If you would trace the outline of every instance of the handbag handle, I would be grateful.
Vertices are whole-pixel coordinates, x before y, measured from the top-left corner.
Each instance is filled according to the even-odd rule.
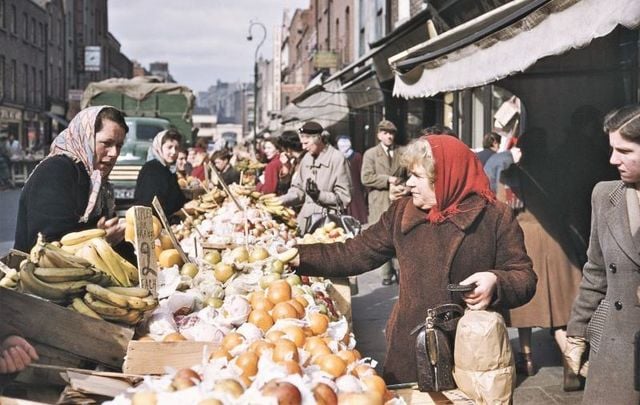
[[[428,310],[428,315],[425,321],[414,328],[410,333],[412,336],[427,326],[432,327],[437,327],[445,331],[451,331],[455,330],[459,318],[464,314],[464,310],[460,305],[452,303],[444,304]]]

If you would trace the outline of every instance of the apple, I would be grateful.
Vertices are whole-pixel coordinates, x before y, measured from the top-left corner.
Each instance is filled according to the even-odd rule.
[[[235,262],[240,263],[247,262],[249,259],[249,253],[247,249],[243,246],[241,246],[234,248],[231,252],[231,256],[234,260]]]
[[[296,386],[290,383],[272,380],[265,385],[262,389],[263,396],[274,397],[278,400],[278,405],[300,405],[302,402],[302,397],[300,392]]]
[[[233,266],[222,262],[220,262],[214,266],[214,277],[219,281],[223,283],[227,281],[235,272]]]
[[[284,263],[281,261],[276,259],[272,262],[270,267],[269,269],[271,273],[275,273],[282,274],[284,270]]]
[[[199,270],[196,264],[192,263],[185,263],[182,267],[179,274],[184,275],[193,278],[197,275]]]
[[[300,276],[299,276],[295,274],[290,274],[292,275],[287,276],[286,281],[291,286],[300,286],[302,283]]]
[[[334,390],[327,385],[323,383],[318,383],[313,390],[313,394],[316,401],[318,405],[337,405],[338,401],[337,395]]]
[[[215,250],[211,250],[205,254],[204,259],[207,262],[212,265],[215,265],[221,261],[221,255],[219,251]]]
[[[266,259],[270,256],[270,254],[267,249],[261,246],[257,246],[250,252],[249,262],[254,262]]]

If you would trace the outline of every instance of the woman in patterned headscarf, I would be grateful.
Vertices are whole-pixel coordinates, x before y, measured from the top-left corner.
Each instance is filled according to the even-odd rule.
[[[164,211],[168,215],[174,214],[184,206],[186,199],[179,186],[176,175],[170,170],[170,166],[176,162],[181,139],[180,133],[172,128],[161,132],[156,135],[153,141],[151,151],[154,158],[146,162],[140,172],[137,180],[134,199],[138,205],[152,206],[153,197],[158,197]]]
[[[53,141],[49,155],[38,165],[24,186],[20,198],[14,248],[23,251],[29,251],[36,241],[38,233],[42,233],[47,241],[59,240],[65,233],[98,227],[107,230],[107,239],[112,245],[116,245],[122,241],[124,236],[124,225],[119,223],[115,213],[115,202],[112,185],[106,181],[117,160],[128,129],[122,113],[113,107],[104,106],[86,108],[76,115],[67,128]]]

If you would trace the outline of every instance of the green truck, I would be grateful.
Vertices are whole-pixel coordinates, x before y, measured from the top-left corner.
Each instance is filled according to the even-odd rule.
[[[174,83],[164,83],[152,76],[147,76],[130,79],[109,79],[99,82],[90,83],[84,91],[81,107],[108,105],[118,108],[126,114],[126,120],[129,130],[119,157],[109,179],[114,186],[117,210],[122,211],[132,205],[137,177],[142,166],[148,159],[147,155],[153,139],[158,132],[170,128],[176,128],[182,135],[184,144],[188,146],[194,144],[197,130],[193,129],[192,114],[195,98],[192,91],[188,87]]]

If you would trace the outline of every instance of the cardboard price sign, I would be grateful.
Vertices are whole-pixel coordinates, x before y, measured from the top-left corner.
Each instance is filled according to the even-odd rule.
[[[137,261],[139,272],[139,284],[141,288],[148,289],[153,297],[157,299],[157,258],[155,257],[153,227],[153,212],[151,208],[142,206],[134,206],[134,213],[135,244],[137,255]]]

